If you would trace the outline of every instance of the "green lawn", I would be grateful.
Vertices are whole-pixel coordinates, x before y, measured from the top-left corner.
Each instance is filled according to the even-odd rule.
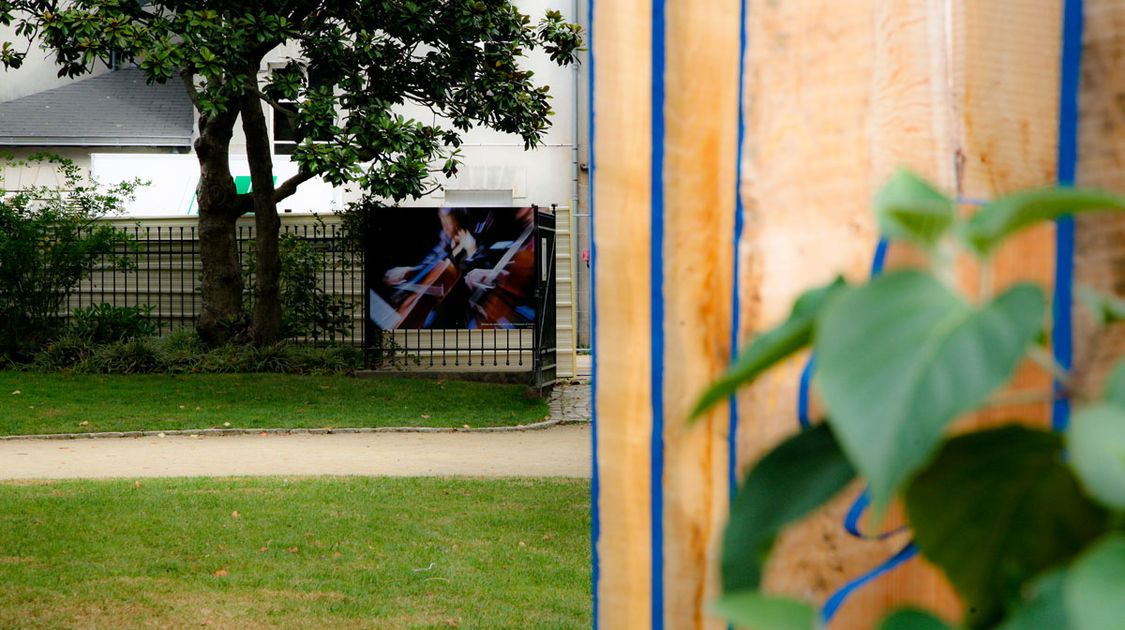
[[[298,376],[278,374],[86,375],[0,371],[0,435],[80,432],[222,428],[370,427],[389,426],[477,427],[527,424],[542,421],[548,414],[546,401],[530,396],[527,386],[385,378],[360,379],[343,376]]]
[[[344,478],[139,480],[0,483],[0,628],[370,628],[401,630],[417,628],[576,629],[591,626],[588,481],[584,480],[531,480]]]

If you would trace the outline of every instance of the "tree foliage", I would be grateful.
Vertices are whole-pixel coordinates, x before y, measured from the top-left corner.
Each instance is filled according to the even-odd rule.
[[[523,62],[533,51],[542,51],[558,64],[574,63],[581,42],[580,29],[550,10],[537,25],[507,0],[363,0],[345,3],[307,0],[265,0],[248,4],[211,0],[148,2],[127,0],[0,0],[0,25],[11,25],[22,40],[40,43],[53,54],[60,76],[74,77],[90,71],[99,62],[135,63],[151,82],[181,81],[199,114],[199,137],[194,145],[203,170],[199,198],[204,279],[201,332],[214,332],[222,321],[239,316],[241,285],[227,224],[246,212],[255,211],[259,237],[258,282],[254,321],[260,341],[269,341],[280,332],[279,282],[276,203],[293,194],[299,185],[317,175],[334,184],[356,183],[368,197],[398,201],[420,197],[458,169],[461,134],[477,124],[520,136],[526,149],[537,146],[548,126],[551,111],[548,87],[537,85]],[[270,143],[263,108],[271,108],[291,123],[297,143],[291,158],[300,166],[297,174],[274,187]],[[241,115],[253,183],[252,193],[236,193],[227,161],[233,128]],[[0,58],[5,67],[18,67],[29,52],[29,45],[4,45]],[[263,69],[263,61],[280,58],[284,63]],[[424,121],[408,116],[409,111],[425,111]]]

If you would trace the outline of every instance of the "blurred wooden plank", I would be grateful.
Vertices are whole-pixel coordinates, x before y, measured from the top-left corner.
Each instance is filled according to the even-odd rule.
[[[689,0],[674,0],[666,4],[667,42],[665,53],[664,162],[664,330],[665,334],[663,387],[665,463],[664,492],[664,628],[722,630],[726,623],[703,612],[706,605],[720,595],[718,550],[728,508],[728,408],[721,404],[690,428],[685,420],[701,391],[724,370],[729,361],[731,332],[738,103],[740,1],[724,0],[709,3],[705,11]]]
[[[600,534],[595,541],[598,557],[596,590],[598,626],[605,630],[649,628],[652,622],[650,586],[652,577],[649,456],[652,431],[649,276],[651,179],[651,4],[638,0],[600,0],[594,4],[593,53],[595,77],[593,115],[595,134],[593,152],[594,237],[597,263],[594,269],[596,366],[595,371],[596,462],[600,482],[597,500]]]

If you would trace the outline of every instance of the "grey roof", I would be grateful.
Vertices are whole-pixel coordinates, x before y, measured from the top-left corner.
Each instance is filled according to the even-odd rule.
[[[143,74],[139,69],[127,68],[76,81],[71,84],[0,103],[0,146],[51,146],[190,147],[193,125],[193,108],[181,83],[173,81],[163,84],[146,85]]]

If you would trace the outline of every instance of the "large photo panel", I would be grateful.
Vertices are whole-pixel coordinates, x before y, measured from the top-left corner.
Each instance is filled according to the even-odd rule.
[[[369,320],[382,330],[408,329],[472,329],[531,328],[535,320],[535,208],[479,208],[443,207],[439,208],[388,208],[374,211],[369,219],[366,274]]]

